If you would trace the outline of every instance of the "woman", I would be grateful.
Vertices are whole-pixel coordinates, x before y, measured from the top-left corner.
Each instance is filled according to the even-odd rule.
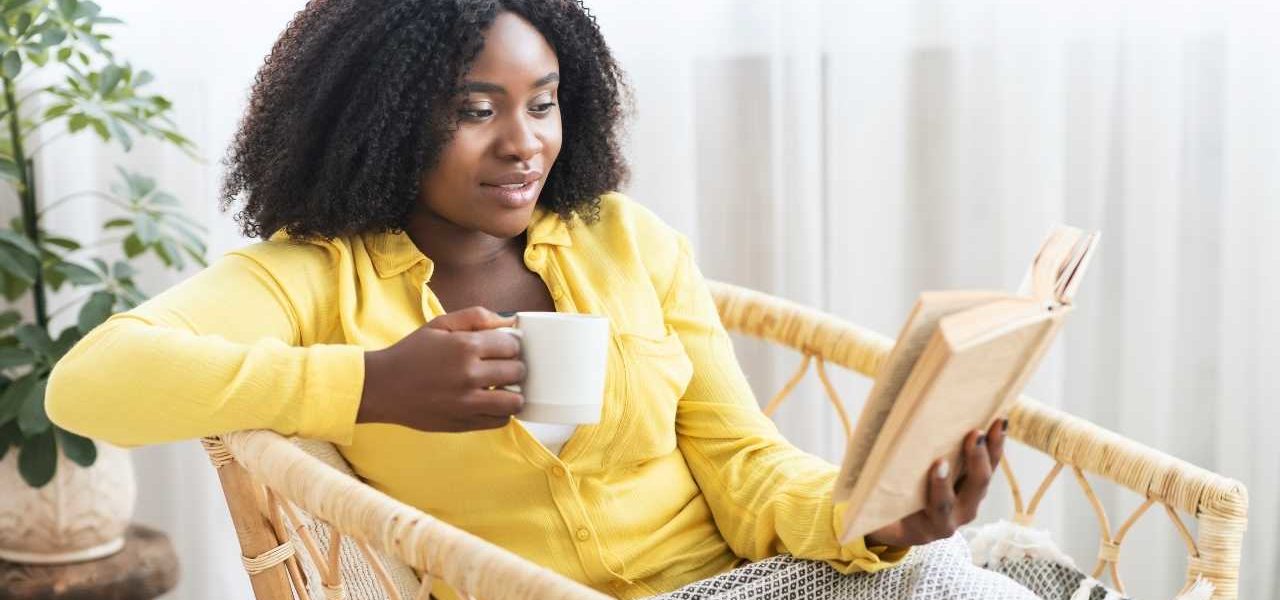
[[[230,253],[201,273],[95,330],[60,362],[48,385],[48,411],[59,426],[122,445],[149,444],[257,427],[334,442],[368,484],[603,592],[630,599],[665,592],[780,553],[823,563],[827,577],[882,570],[902,560],[908,547],[948,537],[975,514],[1003,445],[1003,426],[966,441],[966,476],[958,487],[930,485],[931,508],[845,546],[838,542],[830,493],[837,468],[790,446],[757,407],[685,239],[640,206],[614,192],[626,174],[618,143],[624,91],[620,73],[593,20],[579,4],[566,0],[315,0],[299,13],[274,47],[254,86],[246,118],[229,154],[224,203],[246,196],[237,218],[247,236],[271,239]],[[524,378],[515,338],[493,329],[513,322],[499,313],[521,310],[593,313],[609,316],[613,330],[606,403],[599,425],[574,428],[518,424],[522,397],[501,387]]]

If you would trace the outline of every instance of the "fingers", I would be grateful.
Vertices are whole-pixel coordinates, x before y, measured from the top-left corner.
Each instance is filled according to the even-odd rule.
[[[444,314],[433,319],[427,323],[428,327],[450,331],[477,331],[515,325],[515,317],[504,317],[483,307],[476,306]]]
[[[951,470],[949,460],[944,458],[936,461],[930,471],[928,484],[926,513],[929,521],[933,540],[951,536],[955,529],[954,514],[956,503],[956,495],[949,477]]]
[[[1003,456],[1004,443],[1005,443],[1007,436],[1008,419],[1002,418],[993,423],[988,432],[987,437],[987,449],[991,466],[993,471],[999,464]]]
[[[521,347],[519,337],[503,331],[486,330],[488,331],[464,332],[459,332],[455,335],[460,336],[460,342],[464,347],[464,352],[468,352],[473,357],[483,359],[513,359],[519,356]]]
[[[958,484],[956,494],[957,498],[956,517],[958,524],[968,523],[976,517],[978,508],[985,495],[993,470],[988,449],[988,435],[974,431],[967,436],[964,443],[965,477]]]
[[[498,427],[504,426],[509,417],[518,413],[523,407],[524,402],[521,394],[501,389],[492,390],[478,390],[470,395],[467,401],[467,408],[476,416],[500,420]]]
[[[985,434],[975,430],[966,436],[962,448],[962,463],[954,466],[948,457],[935,461],[928,475],[925,508],[888,527],[882,528],[868,538],[891,544],[918,545],[953,536],[957,528],[972,521],[976,516],[980,504],[985,495],[995,468],[1002,457],[1007,425],[1004,419],[995,422]],[[962,475],[953,484],[951,476],[954,468],[961,468]]]
[[[526,366],[521,360],[510,360],[492,359],[479,361],[470,366],[466,381],[467,387],[482,390],[486,388],[506,386],[523,382],[526,375]]]

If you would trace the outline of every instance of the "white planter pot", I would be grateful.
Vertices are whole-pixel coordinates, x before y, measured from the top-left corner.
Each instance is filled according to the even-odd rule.
[[[113,554],[123,547],[125,533],[133,513],[136,499],[136,486],[131,459],[127,451],[102,442],[96,442],[98,454],[96,462],[89,468],[80,467],[59,453],[57,470],[54,479],[40,489],[30,488],[18,472],[18,449],[12,447],[0,463],[0,559],[12,562],[35,564],[52,564],[92,560]]]

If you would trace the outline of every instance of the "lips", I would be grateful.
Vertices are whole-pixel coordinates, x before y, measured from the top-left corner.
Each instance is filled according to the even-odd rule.
[[[515,190],[523,187],[542,178],[542,172],[534,170],[532,171],[520,171],[507,173],[484,182],[483,185]]]
[[[522,209],[532,204],[536,201],[540,187],[538,183],[542,178],[542,173],[538,171],[520,171],[507,173],[491,179],[482,183],[481,188],[485,196],[490,198],[505,208],[514,209]]]

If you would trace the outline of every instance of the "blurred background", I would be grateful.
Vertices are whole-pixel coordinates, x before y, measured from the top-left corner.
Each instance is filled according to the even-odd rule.
[[[1100,250],[1077,299],[1078,308],[1028,394],[1248,485],[1251,499],[1241,598],[1280,598],[1280,401],[1280,137],[1280,4],[1229,1],[825,0],[597,0],[588,2],[633,85],[637,109],[627,145],[634,175],[626,191],[691,237],[706,275],[808,303],[893,336],[920,290],[953,287],[1016,289],[1041,237],[1057,222],[1104,231]],[[149,172],[212,229],[210,258],[249,243],[217,205],[221,158],[241,116],[255,71],[302,0],[223,0],[216,3],[102,0],[104,12],[127,23],[111,29],[118,55],[157,74],[154,89],[174,101],[179,129],[198,144],[206,160],[202,165],[148,140],[126,155],[87,136],[62,138],[49,146],[58,168],[44,168],[39,187],[48,198],[108,185],[117,163]],[[137,519],[169,533],[182,559],[182,580],[169,599],[250,598],[239,551],[213,470],[196,442],[135,450],[140,497]],[[1170,598],[1181,584],[1186,550],[1158,509],[1137,524],[1120,571],[1137,597]],[[842,432],[816,385],[808,382],[778,417],[785,434],[803,448],[837,462],[843,453]],[[1045,503],[1040,520],[1078,560],[1096,555],[1098,524],[1076,485],[1063,477]],[[739,339],[740,354],[762,400],[781,386],[800,358]],[[103,218],[89,209],[51,214],[49,227],[92,240]],[[1116,526],[1140,500],[1100,486],[1100,496]],[[869,385],[843,373],[835,382],[856,414]],[[1010,458],[1028,486],[1051,466],[1017,451]],[[1008,492],[997,481],[985,507],[985,519],[1009,514]],[[144,291],[155,293],[183,277],[158,270],[139,277]]]

